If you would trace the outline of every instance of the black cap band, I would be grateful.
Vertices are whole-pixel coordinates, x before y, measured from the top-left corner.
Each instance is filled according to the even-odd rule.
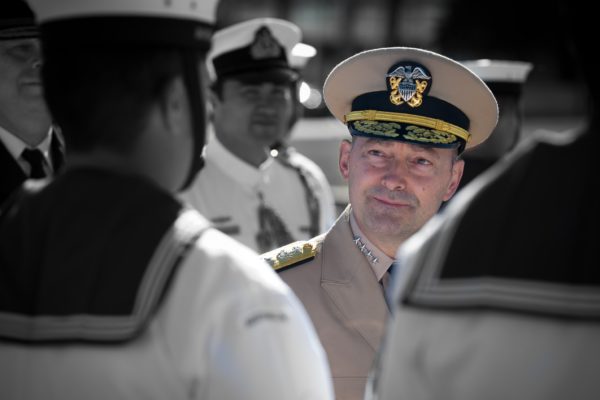
[[[210,39],[213,32],[213,26],[198,21],[169,18],[118,16],[101,16],[64,20],[54,20],[41,24],[41,32],[44,38],[44,45],[50,47],[68,47],[81,45],[118,44],[122,46],[133,45],[145,45],[190,48],[206,51],[210,46]]]

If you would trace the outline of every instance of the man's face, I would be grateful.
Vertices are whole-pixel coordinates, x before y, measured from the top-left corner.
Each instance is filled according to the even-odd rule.
[[[248,147],[253,148],[258,147],[268,147],[281,136],[281,132],[287,130],[292,113],[292,85],[267,82],[250,84],[231,79],[223,83],[221,96],[214,101],[214,116],[215,130],[219,138],[229,143],[237,142],[241,148]]]
[[[344,140],[340,149],[340,171],[348,182],[350,202],[359,227],[375,244],[394,249],[424,225],[438,210],[442,202],[451,198],[461,178],[464,164],[462,160],[455,160],[456,150],[420,146],[393,140],[381,140],[356,137],[353,144]]]
[[[0,125],[13,133],[18,135],[21,130],[20,126],[29,118],[47,115],[47,110],[43,98],[40,76],[40,47],[38,39],[29,39],[0,40]]]

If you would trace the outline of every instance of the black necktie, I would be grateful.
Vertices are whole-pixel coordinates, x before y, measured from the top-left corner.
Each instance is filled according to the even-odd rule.
[[[393,281],[396,264],[395,260],[390,266],[387,271],[382,278],[382,286],[384,290],[384,296],[388,305],[388,306],[391,311],[391,296],[393,295],[391,292],[392,288],[391,287]]]
[[[44,169],[44,164],[45,160],[42,152],[38,149],[30,149],[26,148],[22,153],[23,159],[27,161],[31,166],[31,170],[30,177],[36,179],[42,178],[46,177],[46,173]]]

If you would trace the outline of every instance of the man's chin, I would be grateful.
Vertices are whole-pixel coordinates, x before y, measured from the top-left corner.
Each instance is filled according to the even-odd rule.
[[[269,145],[280,139],[280,134],[279,130],[274,127],[270,126],[257,125],[253,125],[251,128],[252,137],[261,142]]]
[[[30,99],[42,99],[43,97],[43,88],[41,84],[25,84],[27,85],[22,85],[20,88],[20,95],[24,98],[29,100]]]
[[[380,212],[372,214],[367,217],[367,224],[372,231],[388,235],[395,236],[405,231],[407,227],[412,223],[410,216],[405,212],[401,212],[397,211],[393,212]]]

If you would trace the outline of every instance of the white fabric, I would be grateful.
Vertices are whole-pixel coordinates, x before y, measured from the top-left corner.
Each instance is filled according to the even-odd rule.
[[[381,350],[383,368],[375,371],[378,383],[378,400],[424,399],[467,400],[562,400],[567,399],[596,400],[600,392],[598,373],[600,369],[600,324],[567,320],[497,312],[438,311],[396,306],[388,332],[394,332],[393,336],[387,337]]]
[[[323,233],[330,229],[338,216],[336,212],[334,196],[331,186],[321,168],[313,161],[299,152],[292,150],[289,154],[289,163],[301,169],[307,173],[307,178],[312,189],[319,202],[320,222],[320,233]]]
[[[206,165],[189,189],[182,194],[182,199],[198,210],[213,223],[213,225],[254,250],[259,250],[256,238],[259,228],[258,210],[259,206],[259,192],[263,194],[265,204],[276,211],[294,240],[310,239],[309,229],[310,221],[304,188],[296,171],[283,165],[271,158],[267,159],[259,168],[255,168],[236,157],[219,142],[216,138],[212,137],[206,149]],[[240,232],[231,232],[232,227]]]
[[[246,399],[332,399],[333,395],[326,357],[306,313],[293,293],[256,254],[217,231],[210,229],[203,234],[190,254],[179,267],[167,295],[158,313],[141,337],[131,342],[115,345],[72,344],[56,346],[38,346],[28,347],[0,341],[0,398],[4,400],[135,399],[203,399],[207,400]]]

